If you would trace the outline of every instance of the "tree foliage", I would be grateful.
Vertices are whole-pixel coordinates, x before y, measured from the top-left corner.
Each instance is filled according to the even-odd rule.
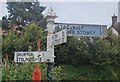
[[[2,74],[3,72],[2,79],[3,81],[14,80],[32,80],[32,76],[34,69],[35,63],[25,63],[21,64],[13,63],[8,63],[8,71],[6,74],[6,70],[4,66],[3,70]],[[40,69],[42,77],[42,80],[46,80],[47,78],[46,72],[47,68],[47,65],[45,63],[43,64],[38,63],[38,65]]]
[[[91,64],[96,66],[100,66],[111,65],[111,64],[115,65],[119,65],[120,61],[120,49],[119,45],[120,47],[120,42],[118,42],[120,37],[118,36],[117,36],[109,31],[108,33],[108,37],[104,38],[90,37],[79,37],[81,38],[75,37],[69,37],[67,43],[61,45],[57,45],[55,48],[55,52],[57,57],[56,62],[57,60],[57,64],[62,64],[60,63],[64,64],[63,63],[74,65],[77,66],[82,65],[86,65]]]
[[[45,9],[45,7],[39,5],[41,4],[37,1],[35,2],[7,2],[7,8],[9,15],[8,19],[10,23],[11,24],[15,24],[20,27],[25,26],[30,23],[34,22],[38,25],[42,27],[45,27],[46,26],[46,22],[43,18],[43,14],[42,13]]]
[[[68,37],[67,43],[62,44],[58,45],[55,46],[55,56],[56,54],[55,62],[57,65],[66,64],[70,66],[78,67],[82,67],[79,70],[75,71],[72,70],[72,67],[67,69],[63,68],[58,68],[56,67],[54,72],[55,76],[55,78],[66,80],[80,80],[78,79],[86,80],[90,80],[88,79],[94,80],[92,79],[96,80],[100,79],[101,80],[116,79],[120,79],[120,70],[119,72],[120,64],[120,36],[118,36],[114,34],[110,31],[108,31],[108,36],[104,38],[104,37],[99,38],[95,37]],[[20,34],[16,31],[12,30],[6,35],[4,35],[2,41],[3,56],[4,58],[6,51],[13,62],[13,52],[18,51],[28,51],[30,46],[32,46],[31,50],[34,51],[38,50],[37,49],[37,41],[39,37],[41,40],[41,50],[46,50],[47,34],[46,34],[45,30],[34,23],[27,25],[22,31],[22,33]],[[25,78],[30,78],[30,73],[29,76]],[[112,76],[107,76],[110,75]]]
[[[45,50],[46,48],[46,33],[43,28],[42,28],[38,26],[34,23],[28,25],[22,30],[22,34],[19,34],[17,31],[11,30],[7,35],[3,36],[2,42],[2,46],[3,58],[6,52],[7,53],[8,53],[11,59],[12,57],[13,59],[13,53],[16,51],[28,51],[29,47],[32,46],[32,51],[38,50],[37,49],[37,41],[39,37],[41,41],[41,50]]]
[[[7,16],[3,16],[2,19],[2,28],[4,29],[8,29],[9,23],[8,19],[7,21]]]
[[[54,70],[54,76],[55,80],[64,80],[62,81],[67,80],[69,81],[74,80],[79,80],[77,81],[82,80],[120,80],[120,70],[119,72],[120,67],[117,67],[117,68],[113,66],[108,66],[104,67],[101,69],[95,69],[97,68],[90,65],[81,66],[76,68],[76,67],[69,65],[60,65],[62,66],[55,67]]]

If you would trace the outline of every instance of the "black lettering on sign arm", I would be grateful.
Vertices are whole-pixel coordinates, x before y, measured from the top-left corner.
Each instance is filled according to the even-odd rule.
[[[28,59],[29,58],[25,58],[25,63]]]
[[[81,34],[80,33],[78,29],[77,31],[77,35]]]
[[[16,61],[17,63],[19,60],[17,56]]]
[[[93,31],[93,35],[95,35],[95,33],[97,32]],[[100,33],[100,35],[101,35],[101,34]]]
[[[72,30],[72,34],[75,34],[75,32],[76,31]]]
[[[34,55],[33,57],[30,57],[30,62],[36,61],[35,60]]]
[[[17,57],[21,55],[20,53],[17,53]]]
[[[24,58],[19,58],[20,63],[21,62],[24,62]]]
[[[62,42],[64,42],[64,36],[65,38],[64,33],[64,32],[62,32]]]
[[[39,62],[41,62],[41,60],[43,59],[39,58]]]
[[[22,54],[17,53],[16,56],[16,62],[19,62],[19,56]]]

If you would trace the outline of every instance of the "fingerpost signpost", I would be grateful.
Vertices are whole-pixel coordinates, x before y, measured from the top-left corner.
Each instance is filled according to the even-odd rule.
[[[45,18],[47,21],[47,32],[48,30],[47,39],[47,51],[40,51],[40,39],[39,39],[37,44],[38,46],[38,51],[34,51],[18,52],[14,52],[14,62],[46,62],[48,64],[47,71],[47,80],[51,81],[52,82],[54,81],[53,74],[52,76],[50,72],[53,71],[54,65],[54,57],[55,59],[54,50],[54,46],[60,44],[67,42],[67,36],[81,36],[92,37],[90,36],[95,37],[106,37],[107,35],[107,25],[102,25],[86,24],[79,24],[63,23],[55,23],[55,18],[57,18],[56,14],[53,11],[51,7],[48,11],[47,16],[46,14]]]
[[[58,17],[56,15],[53,11],[51,7],[50,10],[49,9],[46,17],[45,17],[47,20],[47,29],[48,33],[47,40],[47,51],[53,52],[52,54],[49,54],[54,57],[55,57],[54,54],[54,49],[54,45],[56,45],[67,42],[67,36],[87,36],[102,37],[106,37],[107,35],[107,25],[98,25],[82,24],[78,24],[62,23],[54,23],[54,19]],[[48,62],[48,68],[47,72],[48,78],[49,79],[53,82],[54,80],[53,75],[50,75],[50,71],[54,71],[52,70],[54,67],[54,61],[52,62]]]

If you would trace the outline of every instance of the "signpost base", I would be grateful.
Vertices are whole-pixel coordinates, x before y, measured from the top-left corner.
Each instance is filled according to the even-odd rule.
[[[47,78],[48,82],[51,81],[49,82],[54,82],[53,73],[50,73],[53,71],[54,67],[54,63],[47,63],[48,67],[47,68]]]

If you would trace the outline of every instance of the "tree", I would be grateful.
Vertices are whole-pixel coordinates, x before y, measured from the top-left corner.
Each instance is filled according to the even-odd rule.
[[[38,26],[34,23],[31,24],[27,25],[24,29],[23,27],[22,33],[21,35],[16,32],[17,31],[12,30],[8,32],[8,34],[3,37],[2,42],[2,49],[3,59],[5,56],[4,57],[5,53],[8,53],[10,58],[12,59],[14,55],[14,52],[17,51],[28,51],[30,46],[33,48],[30,50],[35,51],[37,51],[37,41],[39,37],[41,41],[41,50],[45,50],[46,48],[46,36],[47,38],[46,34],[47,35],[43,28],[42,28]]]
[[[102,38],[92,37],[91,39],[88,37],[81,37],[80,40],[76,37],[68,37],[67,43],[55,46],[55,53],[57,58],[56,59],[57,64],[69,64],[77,66],[79,65],[77,64],[82,65],[86,65],[91,64],[95,66],[104,66],[102,67],[113,64],[114,65],[119,65],[120,59],[120,49],[119,45],[120,46],[119,42],[120,40],[119,36],[117,36],[110,32],[108,32],[108,37],[106,38],[100,39]]]
[[[3,16],[2,19],[2,29],[9,29],[7,28],[9,24],[9,23],[7,19],[7,16]]]
[[[56,63],[59,64],[68,64],[76,66],[78,66],[78,64],[81,65],[86,65],[90,64],[89,59],[86,55],[87,54],[89,54],[87,47],[88,47],[85,42],[86,42],[86,39],[83,37],[82,36],[79,41],[79,38],[75,37],[68,37],[67,43],[66,43],[59,45],[55,46]]]
[[[38,25],[45,28],[46,24],[45,18],[44,20],[43,18],[43,14],[42,13],[45,9],[45,7],[39,5],[41,4],[37,1],[35,2],[7,2],[7,8],[9,15],[8,19],[11,24],[15,24],[20,27],[25,26],[30,23],[34,22]]]

